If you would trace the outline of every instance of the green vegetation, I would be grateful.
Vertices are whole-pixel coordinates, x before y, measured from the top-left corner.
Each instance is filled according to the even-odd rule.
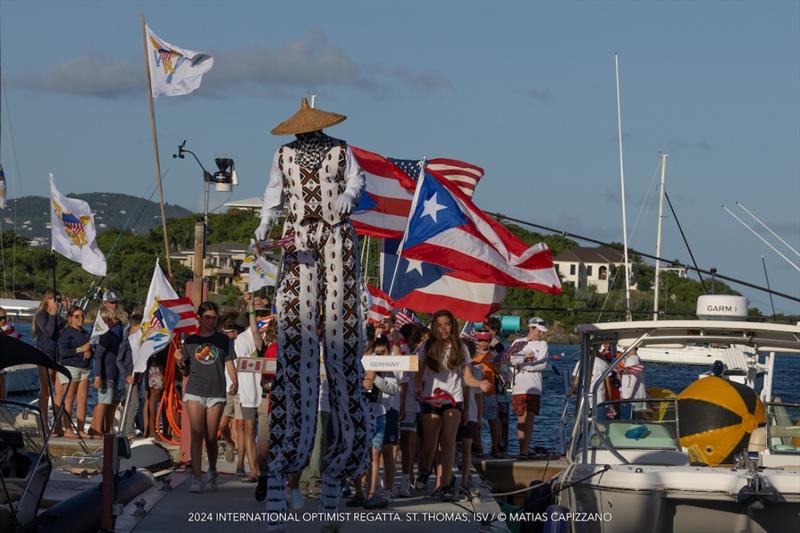
[[[580,291],[567,284],[562,294],[552,295],[519,288],[510,288],[500,314],[529,316],[535,313],[569,333],[577,324],[589,321],[624,319],[625,298],[624,279],[613,267],[610,273],[611,291],[607,294],[597,294],[593,287]],[[107,230],[99,235],[98,242],[109,262],[108,277],[102,281],[102,288],[112,288],[121,292],[125,305],[131,307],[143,304],[150,283],[155,257],[159,257],[166,273],[161,225],[141,234],[130,231]],[[3,277],[0,281],[4,296],[38,299],[42,291],[53,286],[52,255],[48,247],[29,246],[28,240],[8,230],[0,234],[2,246]],[[671,271],[662,274],[660,308],[668,316],[694,316],[697,297],[705,292],[700,281],[681,278]],[[258,218],[251,213],[236,211],[226,214],[209,214],[208,245],[227,241],[248,242],[258,224]],[[631,308],[636,318],[646,318],[652,311],[653,294],[651,288],[655,269],[632,255],[635,286],[631,296]],[[82,298],[96,278],[82,270],[79,265],[56,254],[56,274],[58,290],[72,298]],[[196,214],[167,220],[171,253],[193,248]],[[576,242],[559,235],[541,235],[514,225],[507,225],[510,231],[527,244],[544,241],[556,255],[563,250],[576,246]],[[369,239],[366,251],[368,258],[367,271],[369,282],[377,285],[380,255],[380,239]],[[172,260],[173,285],[180,294],[191,276],[190,269]],[[211,296],[221,305],[235,305],[239,296],[236,287],[226,287],[221,294]],[[717,294],[738,294],[727,285],[717,280],[716,289]],[[273,238],[279,235],[280,228],[273,228]],[[760,316],[762,312],[753,308],[751,315]]]

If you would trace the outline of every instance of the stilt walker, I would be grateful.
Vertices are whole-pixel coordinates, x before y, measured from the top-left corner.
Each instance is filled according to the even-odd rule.
[[[346,142],[327,136],[320,130],[344,121],[346,116],[311,108],[304,97],[299,111],[271,131],[275,135],[297,135],[295,140],[280,147],[275,154],[256,236],[259,241],[264,240],[285,203],[287,212],[282,235],[294,234],[294,241],[285,248],[276,295],[278,314],[278,359],[272,394],[268,464],[267,513],[285,513],[287,509],[286,492],[287,475],[298,473],[308,464],[315,436],[319,382],[320,348],[324,349],[325,370],[329,381],[332,439],[322,462],[323,487],[319,505],[322,512],[336,512],[343,478],[357,478],[366,468],[368,460],[369,413],[362,391],[363,371],[361,360],[364,344],[361,277],[356,236],[348,217],[365,185],[363,174]],[[284,524],[271,521],[269,530],[283,530]]]

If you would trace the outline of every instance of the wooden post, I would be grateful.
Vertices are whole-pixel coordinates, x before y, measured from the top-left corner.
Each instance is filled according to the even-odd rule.
[[[202,219],[196,222],[195,226],[194,249],[193,275],[192,294],[192,299],[196,307],[202,302],[203,296],[203,252],[205,229],[205,225]]]

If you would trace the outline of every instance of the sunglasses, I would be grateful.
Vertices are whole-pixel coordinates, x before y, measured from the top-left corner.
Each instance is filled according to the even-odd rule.
[[[81,320],[84,316],[85,315],[78,313],[79,314],[74,314],[73,313],[72,318],[81,318]]]
[[[217,315],[215,314],[213,315],[205,314],[201,316],[203,317],[201,318],[210,319],[216,319],[217,317]]]

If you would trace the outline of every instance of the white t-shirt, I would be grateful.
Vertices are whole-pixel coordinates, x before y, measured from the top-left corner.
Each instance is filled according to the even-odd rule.
[[[620,383],[620,393],[621,399],[641,399],[646,398],[646,393],[644,381],[643,365],[639,356],[635,354],[631,354],[625,359],[624,368],[621,374]],[[624,369],[629,369],[630,367],[634,367],[635,372],[628,372]]]
[[[438,372],[434,372],[425,365],[425,347],[423,346],[419,349],[420,365],[423,369],[423,383],[422,392],[424,397],[429,397],[434,395],[434,390],[438,388],[452,396],[456,402],[463,402],[463,391],[464,383],[463,378],[464,366],[468,363],[469,352],[466,346],[462,342],[461,346],[463,357],[455,369],[451,370],[446,366],[446,362],[449,355],[449,350],[446,350],[443,355],[441,364]]]
[[[477,422],[478,418],[477,401],[478,394],[482,392],[480,388],[466,387],[469,395],[469,399],[467,408],[467,422]],[[480,381],[484,379],[484,374],[480,365],[474,365],[470,364],[469,367],[474,378]]]
[[[238,394],[242,407],[255,408],[260,404],[262,391],[261,382],[261,374],[252,372],[237,372],[238,380]],[[234,348],[237,358],[244,358],[257,356],[257,351],[252,330],[248,328],[237,336],[234,342]]]
[[[543,390],[543,382],[541,372],[546,369],[548,360],[548,343],[542,340],[528,340],[525,338],[514,341],[511,347],[520,343],[525,343],[521,350],[510,357],[510,362],[516,369],[516,373],[512,390],[512,394],[532,394],[541,395]],[[530,361],[525,361],[525,356],[532,356],[535,358]]]
[[[600,357],[595,356],[592,371],[591,377],[590,390],[593,390],[596,382],[609,366],[607,362]],[[605,401],[605,394],[606,392],[604,384],[597,388],[597,403],[599,404]],[[572,376],[577,376],[580,363],[580,360],[575,366],[572,373]]]

